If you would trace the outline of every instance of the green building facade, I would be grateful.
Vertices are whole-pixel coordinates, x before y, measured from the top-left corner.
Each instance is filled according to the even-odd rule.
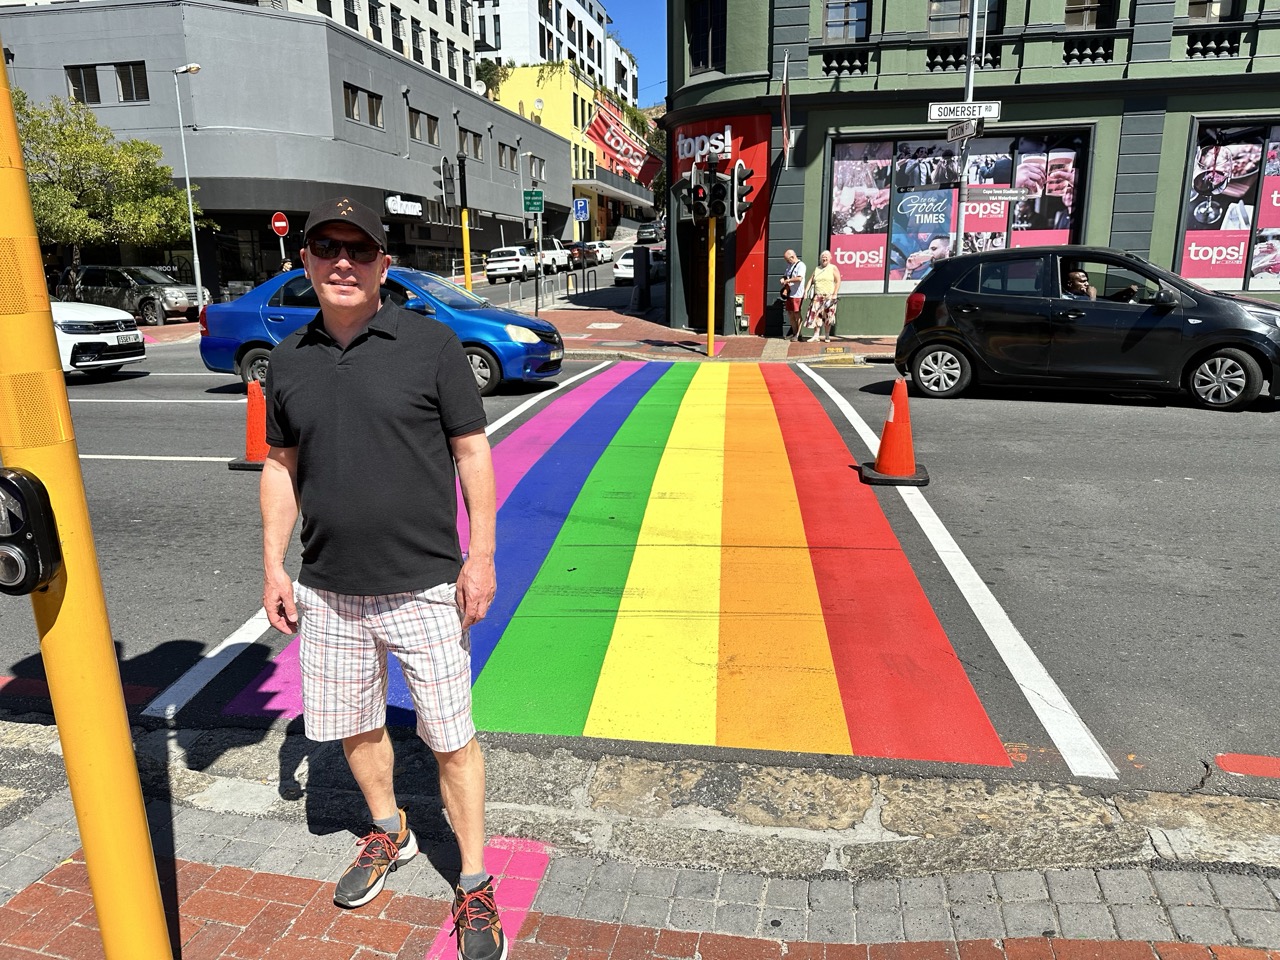
[[[795,249],[811,268],[826,249],[842,271],[840,333],[894,333],[901,327],[905,297],[938,257],[995,247],[1069,242],[1121,248],[1147,257],[1206,286],[1280,300],[1280,0],[810,0],[669,0],[668,160],[671,173],[669,315],[674,326],[706,324],[708,236],[682,209],[679,182],[717,153],[722,171],[742,160],[752,171],[752,209],[716,242],[717,327],[721,333],[777,334],[783,321],[776,297],[784,250]],[[964,103],[970,4],[984,29],[976,57],[973,102],[992,104],[978,136],[948,142],[948,121],[930,121],[930,111],[958,120],[955,104]]]

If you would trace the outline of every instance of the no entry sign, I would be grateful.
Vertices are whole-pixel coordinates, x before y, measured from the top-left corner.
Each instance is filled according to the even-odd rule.
[[[286,215],[282,212],[275,212],[271,219],[271,228],[277,235],[283,237],[287,235],[289,231],[289,224]]]

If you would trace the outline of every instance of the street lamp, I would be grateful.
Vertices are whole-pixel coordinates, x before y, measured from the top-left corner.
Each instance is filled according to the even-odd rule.
[[[189,223],[193,254],[193,261],[198,309],[202,310],[205,304],[197,242],[192,195],[185,141],[185,134],[181,109],[181,99],[178,78],[180,74],[194,75],[202,69],[198,63],[188,63],[172,71],[175,79],[175,94],[178,112],[178,121],[189,217]]]
[[[519,180],[519,190],[521,199],[522,221],[522,231],[527,229],[527,218],[525,215],[523,205],[523,165],[524,159],[533,156],[533,151],[526,151],[517,155],[517,169]],[[519,146],[519,137],[517,140],[517,150]]]

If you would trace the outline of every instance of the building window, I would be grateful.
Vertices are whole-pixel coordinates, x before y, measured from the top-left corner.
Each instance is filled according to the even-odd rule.
[[[472,83],[473,59],[471,52],[465,49],[462,51],[463,67],[463,84],[469,88]]]
[[[354,30],[359,30],[359,19],[358,0],[344,0],[344,21],[347,27]]]
[[[423,138],[423,131],[425,114],[412,108],[408,108],[408,115],[409,135],[412,140],[422,142]]]
[[[463,33],[469,36],[471,31],[470,22],[471,24],[471,5],[468,0],[461,0],[460,5],[460,28]]]
[[[431,69],[437,73],[441,73],[441,44],[439,35],[437,31],[431,29],[430,34],[430,43]]]
[[[502,45],[501,36],[500,15],[494,14],[492,19],[493,25],[493,45],[495,49],[500,49]]]
[[[317,0],[317,8],[318,12],[327,17],[332,17],[332,9],[331,0]]]
[[[411,21],[411,31],[412,59],[419,63],[424,63],[423,38],[422,40],[423,28],[420,22],[415,17]]]
[[[426,119],[427,123],[426,128],[427,142],[432,145],[439,146],[440,142],[439,137],[439,122],[438,118],[427,114]]]
[[[82,66],[69,66],[65,68],[70,99],[87,104],[97,104],[101,102],[96,65],[84,65]]]
[[[987,33],[1000,33],[999,0],[929,0],[929,33],[934,36],[945,35],[966,35],[969,27],[969,11],[971,6],[975,7],[979,14],[979,30],[985,28]]]
[[[488,47],[486,24],[487,18],[483,15],[478,18],[478,30],[477,47],[483,49]]]
[[[865,0],[827,0],[825,5],[824,36],[827,40],[860,41],[867,41],[869,30],[869,2]]]
[[[457,62],[457,45],[450,39],[447,43],[447,63],[448,75],[451,80],[457,81],[458,77]]]
[[[455,22],[455,17],[454,0],[445,0],[445,17],[446,21],[449,25],[453,25]]]
[[[368,121],[370,125],[380,128],[384,127],[382,107],[383,105],[383,98],[379,95],[370,92],[366,92],[367,111]]]
[[[375,41],[381,43],[383,39],[382,30],[382,4],[376,0],[369,0],[368,7],[368,14],[369,26],[372,37]]]
[[[535,156],[530,156],[530,171],[531,179],[541,180],[545,180],[545,160]]]
[[[1190,0],[1188,11],[1188,20],[1200,22],[1221,22],[1235,20],[1234,11],[1235,4],[1234,0]]]
[[[349,84],[344,84],[344,110],[346,118],[351,120],[360,121],[360,89]]]
[[[344,83],[343,87],[344,95],[344,113],[347,118],[357,122],[362,119],[361,102],[363,97],[365,107],[363,116],[370,125],[380,128],[384,128],[383,113],[383,98],[379,95],[362,89],[353,85]]]
[[[688,49],[691,74],[715,70],[723,72],[725,68],[726,30],[726,0],[694,0],[687,9]]]
[[[1065,24],[1068,29],[1078,30],[1101,29],[1110,29],[1116,25],[1116,5],[1114,0],[1067,0],[1065,12]]]
[[[145,64],[141,62],[116,64],[116,70],[119,100],[123,102],[140,102],[149,100],[149,95]]]
[[[428,8],[429,12],[433,14],[438,15],[439,11],[438,6],[438,0],[428,0]]]
[[[403,55],[405,51],[405,47],[403,33],[403,27],[404,17],[398,7],[392,5],[391,10],[391,22],[392,46],[394,51]]]

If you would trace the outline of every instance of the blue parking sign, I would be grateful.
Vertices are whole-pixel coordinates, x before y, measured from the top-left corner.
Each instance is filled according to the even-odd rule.
[[[574,215],[575,221],[584,222],[588,221],[589,217],[589,207],[588,200],[584,198],[574,199]]]

